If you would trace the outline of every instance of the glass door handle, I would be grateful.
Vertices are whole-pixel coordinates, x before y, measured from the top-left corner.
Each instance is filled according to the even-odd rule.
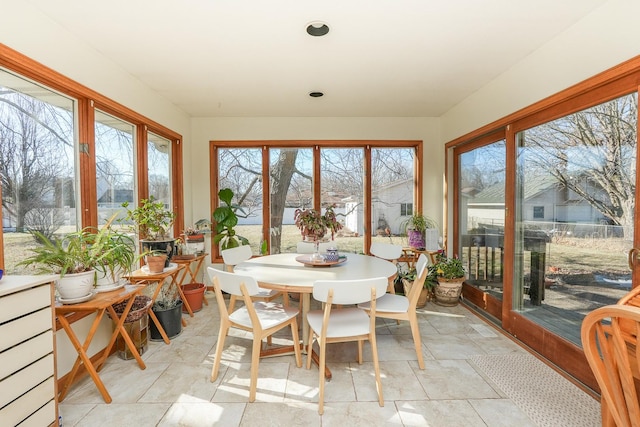
[[[631,249],[630,248],[628,255],[628,264],[630,269],[634,271],[634,265],[636,264],[637,256],[640,251],[640,249],[635,247]]]

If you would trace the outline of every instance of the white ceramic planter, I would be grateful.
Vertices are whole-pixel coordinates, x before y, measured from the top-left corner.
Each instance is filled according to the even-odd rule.
[[[66,300],[81,298],[89,295],[92,291],[95,281],[95,270],[73,274],[66,274],[57,280],[56,287],[60,297]]]

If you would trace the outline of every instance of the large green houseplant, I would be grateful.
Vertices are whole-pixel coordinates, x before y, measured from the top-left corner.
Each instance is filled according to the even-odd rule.
[[[235,227],[238,223],[238,218],[237,211],[244,213],[241,207],[233,204],[232,202],[234,194],[232,190],[228,188],[223,188],[218,193],[218,197],[222,203],[215,210],[212,215],[215,226],[215,234],[213,238],[213,243],[219,245],[221,250],[227,249],[249,244],[249,241],[236,233]]]

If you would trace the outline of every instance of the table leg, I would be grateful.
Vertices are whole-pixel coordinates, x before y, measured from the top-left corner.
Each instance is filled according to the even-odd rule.
[[[175,280],[177,278],[173,275],[171,285],[169,286],[174,285],[178,288],[178,292],[183,302],[183,306],[186,307],[187,310],[190,316],[190,317],[194,317],[194,314],[187,300],[186,299],[181,286],[181,283]],[[183,319],[181,319],[182,325],[186,327],[186,321]]]
[[[67,334],[72,344],[78,353],[78,357],[75,362],[66,382],[59,395],[58,400],[63,401],[82,362],[93,380],[103,398],[106,403],[111,403],[112,399],[105,387],[86,352],[90,345],[92,339],[99,325],[104,309],[101,313],[97,313],[96,318],[93,323],[85,341],[84,345],[81,345],[70,324],[64,316],[58,316],[58,320]]]

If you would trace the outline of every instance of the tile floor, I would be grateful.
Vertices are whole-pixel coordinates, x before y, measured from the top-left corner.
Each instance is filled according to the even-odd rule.
[[[318,371],[315,365],[309,370],[296,367],[293,355],[261,359],[256,402],[248,403],[251,340],[245,332],[233,331],[227,340],[218,379],[212,384],[209,379],[218,331],[218,315],[214,294],[206,293],[210,303],[188,320],[188,325],[169,345],[152,341],[143,356],[147,369],[141,371],[134,360],[123,360],[114,355],[108,360],[100,374],[113,399],[112,404],[105,404],[90,378],[85,378],[76,384],[59,408],[64,426],[230,426],[374,426],[378,425],[417,426],[514,426],[525,427],[538,425],[472,361],[473,357],[527,353],[523,349],[462,306],[446,308],[429,303],[419,314],[426,370],[419,370],[408,324],[378,320],[378,341],[385,407],[378,406],[369,346],[365,344],[365,364],[357,365],[355,343],[335,344],[329,347],[328,362],[334,377],[325,387],[325,413],[321,416],[317,414]],[[287,343],[286,329],[274,339],[274,345]],[[592,414],[586,425],[599,425],[598,416]]]

